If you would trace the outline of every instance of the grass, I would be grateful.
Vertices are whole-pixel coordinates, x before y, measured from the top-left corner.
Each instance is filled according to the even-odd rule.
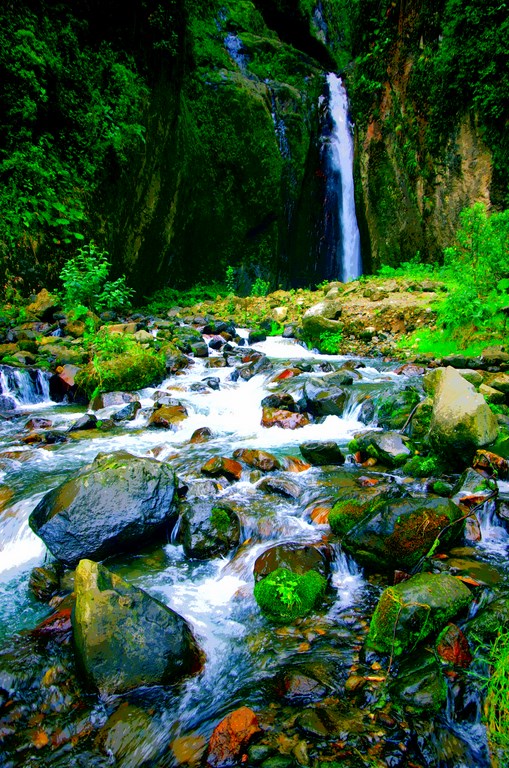
[[[490,748],[498,757],[498,765],[503,766],[509,765],[509,632],[499,635],[493,646],[490,657],[492,665],[492,673],[488,682],[484,710],[484,718],[488,734]]]

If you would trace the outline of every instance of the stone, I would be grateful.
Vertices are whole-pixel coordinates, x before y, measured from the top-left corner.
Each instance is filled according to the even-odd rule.
[[[296,704],[300,704],[319,700],[325,697],[327,690],[326,686],[315,679],[298,671],[291,671],[280,675],[277,684],[278,692],[288,701]]]
[[[56,402],[62,402],[65,398],[73,400],[76,388],[75,379],[80,369],[77,365],[67,364],[62,367],[59,373],[54,374],[49,381],[49,388],[50,398]]]
[[[175,429],[177,425],[188,417],[187,409],[182,404],[174,405],[160,405],[158,403],[149,418],[148,425],[149,428],[167,429]]]
[[[46,494],[31,514],[29,520],[30,527],[42,538],[48,548],[57,559],[73,567],[82,558],[102,559],[110,555],[126,551],[162,533],[169,535],[177,519],[175,482],[175,474],[169,465],[145,458],[137,458],[123,451],[107,455],[98,455],[92,463]]]
[[[111,406],[120,405],[136,401],[138,397],[136,394],[125,392],[105,392],[97,395],[91,402],[90,406],[92,410],[100,410]]]
[[[338,320],[342,313],[342,302],[339,300],[326,300],[310,307],[304,314],[302,320],[303,329],[307,334],[313,338],[319,338],[320,334],[326,331],[336,332],[342,329],[342,325]]]
[[[465,669],[469,667],[473,660],[468,641],[462,631],[454,623],[449,623],[442,631],[437,640],[436,646],[437,652],[441,659],[449,664],[455,665]]]
[[[100,564],[84,558],[78,565],[75,576],[76,605],[72,617],[73,633],[77,658],[88,682],[102,694],[118,694],[138,687],[174,683],[200,670],[201,664],[200,653],[187,622],[179,615],[144,591],[129,584]]]
[[[302,493],[301,487],[299,485],[288,478],[280,477],[271,477],[267,476],[260,481],[257,485],[257,489],[277,494],[288,498],[295,499],[299,498]]]
[[[29,584],[29,588],[36,598],[42,602],[48,602],[58,591],[60,587],[60,580],[61,568],[57,565],[50,565],[48,566],[35,567],[30,574]]]
[[[55,311],[58,311],[59,307],[59,302],[57,297],[49,293],[47,289],[42,289],[37,295],[34,301],[26,307],[27,312],[34,317],[42,321],[50,321],[52,318]]]
[[[280,469],[281,465],[278,459],[272,454],[263,450],[247,449],[238,449],[233,452],[233,457],[254,468],[264,472],[268,472]]]
[[[473,468],[484,472],[490,475],[494,475],[502,479],[509,477],[509,460],[489,451],[481,449],[477,451],[473,461]]]
[[[391,572],[396,569],[411,570],[431,551],[438,538],[442,548],[452,544],[463,534],[462,510],[449,499],[433,498],[385,500],[381,495],[366,511],[359,523],[344,533],[341,546],[360,564],[378,572]],[[333,512],[328,519],[333,526]]]
[[[279,568],[285,568],[297,574],[303,574],[310,570],[314,570],[327,579],[329,575],[331,552],[324,546],[314,546],[293,542],[275,545],[266,550],[256,559],[253,570],[255,581],[260,580]]]
[[[252,739],[260,730],[256,714],[249,707],[243,706],[228,714],[215,728],[210,738],[206,763],[213,768],[218,768],[242,764],[242,756]]]
[[[309,424],[310,420],[305,414],[297,413],[283,409],[264,407],[262,411],[262,418],[261,423],[263,427],[270,428],[276,426],[285,429],[296,429],[301,428]]]
[[[112,415],[113,422],[129,421],[136,419],[137,414],[141,408],[141,403],[136,400],[130,403],[129,403]]]
[[[205,442],[211,438],[212,434],[211,430],[207,427],[202,427],[195,430],[190,438],[190,442],[194,444],[199,443]]]
[[[86,413],[82,416],[75,422],[70,426],[68,431],[75,431],[95,429],[97,422],[97,417],[93,414]]]
[[[391,431],[386,432],[368,431],[368,432],[356,434],[353,441],[349,444],[349,449],[360,453],[361,457],[361,461],[371,458],[389,467],[396,467],[400,466],[411,457],[412,452],[408,445],[409,440],[397,432]]]
[[[97,741],[103,752],[124,768],[138,768],[157,756],[160,748],[157,729],[152,717],[145,710],[124,701],[109,718],[99,731]]]
[[[262,399],[261,404],[262,408],[280,409],[296,413],[300,410],[291,394],[285,393],[273,393]]]
[[[313,441],[300,444],[299,448],[305,460],[311,464],[316,466],[335,465],[342,465],[345,461],[345,457],[338,444],[332,441],[321,442]]]
[[[479,387],[479,392],[485,399],[487,403],[496,404],[504,404],[506,401],[506,394],[486,384],[481,384]]]
[[[316,417],[324,417],[330,415],[342,416],[345,406],[347,398],[346,392],[340,387],[332,383],[319,378],[309,378],[304,385],[304,393],[305,407],[307,411]]]
[[[440,631],[448,621],[455,617],[468,607],[473,598],[468,588],[458,579],[448,574],[420,573],[403,582],[388,588],[382,593],[372,618],[366,642],[367,647],[382,653],[392,653],[395,657],[412,650],[420,642],[426,639],[430,634]]]
[[[471,458],[476,449],[491,443],[497,438],[498,426],[496,416],[491,410],[481,394],[477,393],[472,385],[468,382],[452,367],[448,367],[440,374],[435,392],[434,403],[430,429],[430,441],[437,451],[449,457],[459,456],[463,460]]]
[[[436,714],[444,708],[447,700],[447,684],[439,664],[431,653],[425,652],[405,659],[400,663],[397,676],[390,681],[389,690],[392,699],[403,705],[406,711],[411,714],[427,713]]]
[[[242,465],[238,462],[226,457],[220,457],[216,456],[207,461],[201,468],[201,472],[206,475],[213,477],[223,476],[230,480],[240,480],[242,473]]]
[[[182,543],[187,557],[199,559],[204,559],[226,555],[240,543],[240,522],[238,516],[228,505],[197,499],[188,499],[181,507],[181,518],[179,532],[179,539]]]

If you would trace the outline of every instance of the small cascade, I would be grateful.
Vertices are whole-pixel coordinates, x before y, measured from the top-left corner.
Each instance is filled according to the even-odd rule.
[[[225,38],[224,41],[225,48],[232,59],[237,65],[242,72],[245,72],[249,59],[247,54],[243,53],[243,44],[241,39],[235,33],[228,33]]]
[[[274,124],[277,139],[280,152],[283,158],[290,158],[290,149],[286,133],[286,127],[283,119],[278,113],[277,102],[274,94],[271,90],[271,99],[272,109],[271,113]]]
[[[49,383],[50,375],[47,373],[38,369],[19,369],[9,366],[4,365],[0,367],[0,396],[12,401],[12,407],[14,408],[46,402],[50,402]]]
[[[359,592],[364,586],[364,580],[360,569],[355,562],[344,553],[339,544],[332,544],[333,560],[331,565],[332,579],[332,586],[337,589],[337,598],[334,610],[338,609],[342,610],[354,604],[355,600]]]
[[[488,500],[477,514],[480,522],[481,538],[480,546],[485,549],[502,555],[506,555],[509,547],[509,534],[501,519],[498,516],[496,510],[496,504],[495,500]]]
[[[329,99],[330,134],[324,145],[323,163],[326,175],[325,225],[326,257],[326,278],[331,279],[341,279],[344,283],[356,279],[362,274],[362,267],[359,230],[356,216],[353,177],[353,140],[351,126],[348,115],[348,101],[346,91],[340,77],[330,72],[327,76]]]

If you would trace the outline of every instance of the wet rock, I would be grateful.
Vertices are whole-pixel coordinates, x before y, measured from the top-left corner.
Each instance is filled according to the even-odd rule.
[[[457,456],[464,460],[471,458],[476,449],[495,441],[498,433],[498,425],[496,417],[482,396],[475,391],[474,387],[452,368],[448,367],[440,373],[436,387],[430,431],[430,441],[437,451],[448,456],[449,460]]]
[[[60,586],[60,577],[62,570],[59,565],[55,564],[46,566],[37,567],[32,570],[29,581],[29,588],[36,598],[42,602],[48,602],[52,596],[56,594]]]
[[[276,382],[283,381],[297,376],[302,374],[302,370],[298,368],[287,368],[275,375],[271,381]]]
[[[327,579],[330,573],[330,562],[331,554],[325,546],[313,546],[292,542],[276,545],[268,549],[256,559],[253,571],[256,582],[260,580],[279,568],[285,568],[297,574],[303,574],[310,570],[314,570]]]
[[[349,711],[339,705],[335,706],[320,707],[312,709],[308,708],[298,717],[297,724],[300,730],[312,737],[317,737],[328,740],[337,739],[348,739],[349,734],[357,734],[364,733],[366,729],[363,719],[363,714],[360,710],[356,711]]]
[[[268,472],[280,469],[281,466],[279,460],[272,454],[263,450],[245,449],[236,449],[233,454],[234,458],[241,461],[249,466],[264,472]]]
[[[12,411],[16,410],[17,406],[16,400],[12,397],[4,395],[0,395],[0,411]]]
[[[236,513],[227,505],[196,499],[190,499],[181,506],[181,523],[179,533],[179,539],[183,545],[186,556],[198,559],[205,559],[217,556],[224,556],[239,544],[240,538],[240,522]]]
[[[342,300],[329,300],[318,303],[309,308],[304,314],[302,320],[303,330],[310,336],[317,339],[325,331],[337,332],[342,330],[341,324],[338,320],[342,313]]]
[[[378,425],[384,429],[391,430],[398,430],[404,427],[416,405],[419,403],[420,395],[414,388],[409,387],[396,393],[383,397],[377,398],[377,413]]]
[[[264,407],[262,413],[262,418],[261,423],[263,427],[270,428],[276,426],[285,429],[295,429],[304,427],[310,423],[309,418],[304,414],[294,412],[277,408]]]
[[[468,668],[472,662],[473,659],[467,639],[461,630],[455,624],[449,623],[442,631],[437,639],[436,648],[438,654],[442,660],[450,664],[464,668]]]
[[[288,671],[277,677],[276,686],[278,693],[291,703],[303,703],[317,701],[323,698],[327,692],[327,688],[317,680],[309,676],[298,671]]]
[[[127,421],[131,421],[135,419],[138,413],[141,408],[141,404],[139,401],[135,400],[122,408],[112,415],[112,419],[116,422]]]
[[[95,429],[97,422],[97,417],[93,414],[86,413],[82,416],[75,422],[70,426],[68,431],[73,431],[88,430]]]
[[[212,434],[211,430],[207,427],[203,427],[195,430],[190,439],[190,443],[195,444],[205,442],[211,438]]]
[[[305,406],[307,411],[316,417],[324,417],[330,415],[342,416],[347,398],[345,391],[340,387],[333,384],[327,383],[322,379],[312,378],[307,380],[304,386],[304,392]]]
[[[50,398],[56,402],[61,402],[66,398],[73,402],[77,397],[77,391],[75,379],[80,370],[78,366],[70,364],[63,365],[61,370],[52,376],[49,381],[49,390]]]
[[[441,711],[445,705],[447,698],[447,684],[439,664],[432,653],[425,652],[404,660],[399,666],[398,674],[391,682],[389,688],[391,697],[404,706],[406,711],[412,714],[424,713],[428,712],[435,714]]]
[[[261,404],[262,408],[279,409],[297,413],[299,409],[293,397],[287,393],[275,393],[269,395],[262,399]]]
[[[332,441],[325,442],[308,442],[300,444],[299,448],[305,460],[311,464],[316,466],[335,465],[342,465],[345,461],[345,456],[340,449],[338,444]]]
[[[400,434],[396,432],[382,432],[368,431],[368,432],[356,434],[348,449],[355,453],[359,452],[361,456],[361,461],[371,458],[389,467],[395,467],[400,466],[411,457],[412,452],[408,444],[408,440]]]
[[[165,359],[165,365],[167,373],[174,374],[190,366],[190,362],[189,358],[181,352],[177,350],[173,351],[173,350],[166,354]]]
[[[254,376],[265,371],[269,371],[273,368],[273,364],[266,355],[255,356],[253,360],[238,368],[239,375],[243,380],[248,381]]]
[[[448,574],[438,574],[421,573],[401,583],[386,589],[380,598],[371,621],[369,633],[366,642],[367,647],[383,653],[392,653],[395,657],[412,649],[431,634],[440,631],[446,623],[467,608],[473,598],[468,588],[459,580]]]
[[[105,392],[99,394],[91,401],[90,406],[92,410],[100,410],[111,406],[120,405],[136,401],[138,397],[136,394],[124,392]]]
[[[30,632],[31,636],[39,641],[46,642],[52,641],[60,644],[69,642],[71,635],[71,622],[72,606],[62,604],[55,612],[41,622]]]
[[[42,429],[48,429],[52,427],[52,422],[48,419],[38,417],[34,417],[29,420],[25,425],[25,429],[31,430]]]
[[[490,475],[495,475],[498,477],[503,479],[509,477],[509,460],[489,451],[483,450],[478,450],[473,461],[473,468],[484,472]]]
[[[242,756],[254,736],[261,731],[255,713],[247,707],[243,706],[226,716],[215,728],[210,738],[207,759],[207,765],[217,768],[242,764]]]
[[[386,500],[381,496],[368,510],[369,514],[363,517],[357,525],[346,532],[342,540],[343,548],[362,565],[378,572],[391,572],[396,569],[411,570],[430,552],[438,537],[443,548],[449,546],[461,536],[463,530],[462,513],[458,506],[448,499],[416,499]]]
[[[265,331],[261,330],[250,330],[248,338],[248,344],[252,344],[265,341],[267,339],[267,335]]]
[[[162,429],[175,429],[176,425],[185,420],[188,416],[187,409],[180,403],[176,405],[161,405],[157,404],[157,406],[149,417],[148,427]]]
[[[452,498],[455,503],[470,508],[477,506],[487,500],[495,497],[497,493],[496,483],[483,474],[472,468],[468,468],[461,476],[453,490]]]
[[[134,705],[124,702],[118,708],[108,719],[99,732],[96,742],[111,760],[112,756],[122,768],[138,768],[156,757],[160,747],[159,736],[153,718],[144,710]]]
[[[297,457],[288,455],[281,457],[280,462],[282,469],[288,472],[295,473],[299,473],[305,471],[309,469],[311,465],[308,463]]]
[[[475,616],[465,625],[465,631],[474,643],[491,643],[501,630],[506,631],[509,624],[509,595],[505,592],[494,597],[487,605],[483,606]]]
[[[124,452],[107,455],[99,455],[94,462],[45,495],[29,517],[30,528],[39,535],[56,558],[72,566],[84,557],[100,559],[131,549],[134,545],[171,530],[176,521],[175,476],[170,466],[153,460],[134,457]]]
[[[242,473],[242,465],[238,462],[228,458],[216,456],[207,461],[201,468],[201,472],[206,475],[213,477],[223,476],[229,480],[236,481],[240,480]]]
[[[203,378],[203,383],[209,388],[215,391],[216,391],[220,389],[220,378],[210,376],[204,379]]]
[[[298,574],[285,568],[278,568],[256,583],[254,589],[254,596],[262,612],[272,621],[278,624],[287,624],[307,614],[322,601],[327,585],[326,579],[314,570],[309,570],[302,574]]]
[[[99,564],[86,559],[80,561],[75,574],[76,605],[72,620],[74,639],[77,657],[88,681],[103,694],[120,693],[141,686],[173,683],[199,670],[201,663],[200,654],[188,624],[182,617],[142,590],[129,584]]]
[[[281,495],[288,498],[295,499],[299,498],[302,492],[300,487],[298,484],[287,478],[279,477],[265,477],[257,484],[257,488],[260,490]]]

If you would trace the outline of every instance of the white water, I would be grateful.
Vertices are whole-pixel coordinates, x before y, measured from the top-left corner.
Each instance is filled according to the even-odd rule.
[[[330,139],[330,148],[332,168],[337,169],[339,173],[341,188],[338,197],[338,215],[340,224],[341,238],[337,245],[338,253],[337,260],[341,267],[340,278],[344,283],[358,278],[362,273],[362,268],[359,230],[356,216],[353,177],[353,158],[354,150],[351,124],[348,117],[348,101],[347,94],[341,79],[335,73],[328,73],[327,79],[330,95],[329,105],[333,124],[333,132]]]
[[[50,400],[49,387],[49,375],[40,370],[31,371],[26,369],[19,369],[8,366],[0,366],[0,395],[12,398],[15,404],[16,408],[21,408],[35,404],[48,403]]]

